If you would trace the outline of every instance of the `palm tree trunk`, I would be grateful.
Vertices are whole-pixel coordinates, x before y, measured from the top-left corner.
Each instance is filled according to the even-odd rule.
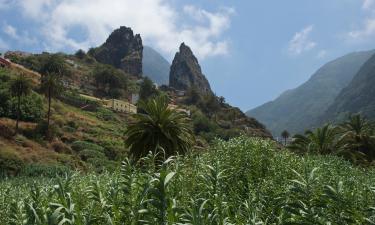
[[[18,100],[17,105],[18,103],[17,108],[17,113],[16,128],[15,132],[16,134],[18,133],[19,125],[20,115],[21,111],[20,107],[21,103],[21,97],[22,96],[18,95]]]
[[[48,106],[47,121],[47,136],[49,133],[50,120],[51,104],[51,89],[49,86],[48,91]]]

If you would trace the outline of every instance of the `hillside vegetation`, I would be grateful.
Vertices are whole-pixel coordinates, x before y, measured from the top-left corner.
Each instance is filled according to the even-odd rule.
[[[227,142],[219,141],[208,151],[199,155],[189,154],[184,157],[175,157],[167,159],[161,166],[156,168],[153,155],[143,158],[137,165],[127,159],[116,173],[88,174],[71,173],[66,176],[52,179],[48,178],[20,178],[0,181],[0,224],[98,224],[257,224],[374,224],[375,214],[374,210],[375,194],[373,186],[375,179],[374,170],[355,168],[340,158],[328,156],[298,156],[285,151],[279,153],[272,142],[254,138],[250,139],[242,137]]]
[[[204,96],[191,90],[184,97],[176,97],[173,91],[157,89],[149,79],[139,79],[107,65],[101,64],[81,50],[74,55],[44,53],[24,56],[14,54],[9,55],[13,62],[20,63],[8,68],[0,68],[0,170],[3,175],[13,175],[46,173],[56,170],[63,172],[70,169],[91,170],[113,170],[129,152],[124,144],[126,127],[134,121],[133,116],[126,113],[119,113],[103,107],[98,98],[110,99],[114,98],[126,101],[132,93],[139,93],[141,100],[147,100],[160,95],[174,99],[175,106],[190,112],[189,124],[197,137],[195,145],[200,149],[206,148],[216,137],[227,139],[243,134],[250,136],[260,136],[271,137],[264,127],[256,121],[245,116],[239,109],[229,106],[224,100],[213,95]],[[50,126],[47,125],[49,99],[47,93],[41,86],[41,80],[46,68],[54,68],[56,65],[63,68],[64,72],[59,80],[62,86],[51,99]],[[10,85],[19,76],[24,76],[31,81],[31,92],[20,98],[20,121],[17,135],[15,127],[17,116],[17,98],[11,94]],[[57,63],[49,63],[52,57]],[[28,70],[21,69],[18,65],[24,66]],[[49,136],[45,134],[48,126]]]

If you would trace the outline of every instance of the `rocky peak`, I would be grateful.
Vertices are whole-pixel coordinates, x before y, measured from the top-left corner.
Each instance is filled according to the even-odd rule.
[[[191,87],[194,86],[200,91],[205,94],[212,93],[209,82],[203,74],[201,68],[197,59],[194,55],[191,49],[184,43],[182,43],[179,49],[175,56],[171,67],[169,81],[169,85],[174,88],[178,90],[187,90]]]
[[[93,50],[93,55],[99,62],[112,65],[118,68],[131,75],[138,76],[138,77],[142,75],[142,66],[143,48],[141,36],[138,34],[134,35],[132,29],[121,25],[121,27],[112,32],[103,45]]]

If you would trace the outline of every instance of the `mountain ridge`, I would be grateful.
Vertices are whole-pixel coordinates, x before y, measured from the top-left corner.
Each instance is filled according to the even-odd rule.
[[[319,120],[320,116],[327,110],[341,90],[348,85],[360,68],[375,52],[374,50],[350,53],[331,61],[319,68],[306,82],[294,89],[288,90],[283,93],[277,98],[251,110],[247,111],[246,115],[254,117],[264,124],[276,136],[286,129],[293,133],[303,132],[305,129],[309,129],[315,126]]]

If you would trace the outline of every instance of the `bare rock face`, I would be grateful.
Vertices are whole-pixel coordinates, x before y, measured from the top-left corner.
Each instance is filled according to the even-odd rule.
[[[202,93],[207,94],[212,93],[209,82],[203,74],[200,66],[197,59],[194,55],[190,48],[184,43],[182,43],[179,50],[176,54],[171,67],[169,79],[169,86],[173,88],[178,90],[182,90],[186,91],[193,86]]]
[[[141,36],[138,34],[134,35],[132,29],[121,25],[121,27],[112,32],[106,41],[103,45],[93,50],[91,53],[98,62],[111,65],[115,67],[123,70],[124,72],[134,76],[140,77],[142,74],[142,66],[143,48]]]

